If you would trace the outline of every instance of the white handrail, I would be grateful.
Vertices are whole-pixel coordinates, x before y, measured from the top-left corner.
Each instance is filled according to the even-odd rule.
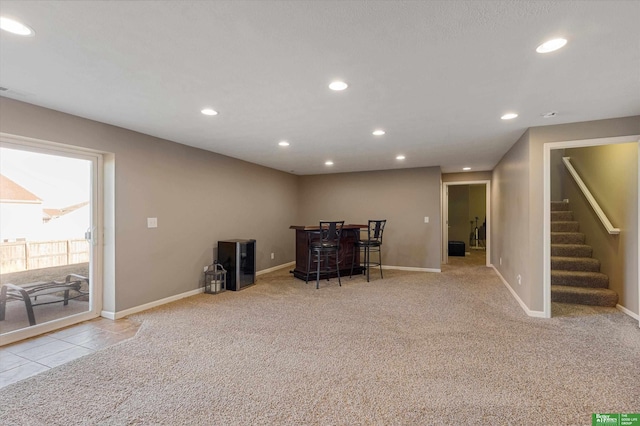
[[[562,159],[565,165],[572,176],[594,210],[596,214],[600,219],[609,234],[620,234],[620,228],[614,228],[613,226],[599,205],[574,168],[570,162],[570,157],[563,157]]]

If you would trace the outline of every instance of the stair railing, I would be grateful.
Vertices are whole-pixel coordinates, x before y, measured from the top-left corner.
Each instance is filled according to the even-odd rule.
[[[570,162],[570,157],[563,157],[562,159],[566,167],[571,175],[572,176],[600,220],[609,234],[620,234],[620,228],[614,228],[613,226],[603,211]]]

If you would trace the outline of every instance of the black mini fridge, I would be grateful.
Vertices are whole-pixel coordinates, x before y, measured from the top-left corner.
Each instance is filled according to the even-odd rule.
[[[232,239],[233,240],[218,241],[218,254],[217,252],[218,262],[227,270],[227,290],[237,291],[247,287],[255,283],[256,263],[256,240]]]
[[[448,244],[448,256],[460,256],[464,257],[465,255],[465,243],[461,241],[449,241]]]

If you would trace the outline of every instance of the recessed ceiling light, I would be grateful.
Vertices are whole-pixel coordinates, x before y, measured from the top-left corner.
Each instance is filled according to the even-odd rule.
[[[12,19],[5,17],[0,17],[0,29],[4,30],[11,33],[22,36],[32,36],[36,33],[32,28],[22,23]]]
[[[331,83],[330,82],[329,87],[330,89],[336,91],[340,91],[345,90],[348,86],[345,82],[341,81],[335,81]]]
[[[280,146],[285,147],[290,145],[290,143],[286,141],[281,141],[277,144]]]
[[[540,45],[536,48],[536,52],[541,53],[547,53],[552,52],[561,48],[567,44],[567,40],[563,38],[556,38],[558,39],[553,39],[545,42]]]
[[[379,129],[372,131],[372,134],[376,136],[380,136],[385,134],[385,131],[380,129]]]
[[[403,155],[399,155],[395,158],[398,160],[404,160],[405,158],[405,156]]]
[[[518,115],[517,113],[506,113],[500,118],[503,120],[510,120],[515,118],[519,116]]]
[[[330,166],[332,166],[334,164],[333,161],[329,161],[331,160],[327,161],[326,160],[325,165]]]
[[[201,113],[205,115],[212,116],[218,115],[218,112],[210,108],[205,108],[201,110]]]
[[[463,169],[463,171],[467,171],[471,170],[471,167],[463,167],[462,171]]]

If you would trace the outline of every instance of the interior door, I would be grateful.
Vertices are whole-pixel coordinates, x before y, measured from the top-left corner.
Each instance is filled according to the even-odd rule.
[[[466,254],[475,249],[484,252],[485,263],[489,267],[490,239],[490,181],[447,182],[443,182],[443,217],[444,217],[442,234],[443,238],[442,260],[444,264],[449,264],[448,241],[455,241],[464,242]],[[479,233],[474,233],[477,226]]]
[[[101,156],[71,149],[17,141],[3,137],[0,142],[0,283],[3,289],[0,295],[0,322],[0,343],[4,344],[47,332],[98,316],[101,309],[100,263],[99,222],[99,178],[101,170]]]

